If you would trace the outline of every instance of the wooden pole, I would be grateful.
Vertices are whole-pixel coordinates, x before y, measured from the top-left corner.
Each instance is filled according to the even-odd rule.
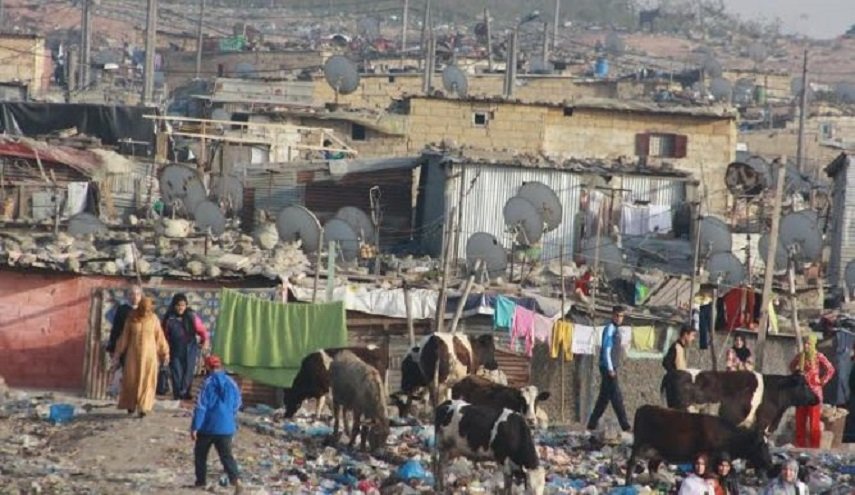
[[[465,175],[465,168],[461,167],[460,171],[457,175],[458,187],[459,187],[457,203],[457,211],[456,224],[454,232],[453,256],[455,268],[459,263],[459,253],[463,216],[463,204],[465,196],[465,183],[464,179]]]
[[[463,312],[467,300],[473,286],[476,275],[481,267],[482,262],[479,258],[475,263],[472,271],[467,279],[461,300],[456,309],[451,325],[451,332],[453,333],[457,331],[458,324]]]
[[[143,105],[152,105],[154,102],[153,96],[154,92],[154,71],[155,67],[156,33],[158,5],[158,0],[148,0],[147,9],[147,16],[145,46],[145,57],[143,91],[141,100]]]
[[[552,50],[555,51],[557,44],[557,40],[560,20],[560,6],[561,0],[555,0],[554,11],[553,25],[552,42]]]
[[[561,391],[560,395],[561,401],[560,411],[562,423],[566,422],[566,407],[565,364],[565,357],[563,353],[559,353],[560,371],[560,381]],[[562,241],[559,247],[559,252],[560,268],[561,272],[560,276],[561,292],[561,309],[560,318],[562,322],[564,321],[566,308],[566,294],[564,268],[564,243]]]
[[[760,325],[755,352],[756,356],[756,371],[762,373],[764,361],[765,344],[768,330],[768,303],[770,299],[774,274],[775,256],[778,245],[778,241],[783,191],[785,179],[785,168],[786,158],[782,156],[777,161],[777,181],[772,216],[772,223],[766,260],[763,291],[761,299],[762,303]]]
[[[453,228],[454,228],[455,208],[453,206],[448,216],[448,224],[446,229],[445,242],[445,246],[443,258],[443,270],[441,286],[437,303],[437,309],[435,321],[435,331],[438,333],[443,331],[447,299],[448,279],[450,268],[450,251]]]
[[[805,165],[805,153],[806,149],[805,134],[805,126],[807,111],[807,99],[808,89],[807,85],[808,69],[808,51],[805,49],[803,59],[802,86],[800,97],[800,111],[798,132],[797,153],[797,170],[800,172],[804,171]]]
[[[405,307],[409,342],[411,349],[415,344],[415,334],[410,295],[409,289],[410,289],[408,282],[405,279],[403,282],[403,287]]]
[[[711,315],[712,324],[710,328],[710,336],[709,334],[710,344],[709,348],[712,367],[712,371],[718,371],[717,362],[717,357],[715,343],[715,334],[716,308],[717,304],[716,303],[718,296],[718,289],[721,278],[721,275],[717,276],[713,287]]]
[[[401,69],[403,70],[405,63],[405,57],[407,46],[408,23],[409,5],[409,0],[404,0],[402,19],[401,50]]]
[[[316,303],[321,269],[321,259],[324,236],[321,228],[320,232],[316,254],[315,273],[313,284],[312,303]]]
[[[492,72],[494,68],[493,64],[492,51],[492,35],[491,22],[490,17],[489,10],[485,8],[484,12],[484,16],[486,27],[486,45],[488,65],[488,71]]]
[[[595,245],[595,254],[593,268],[593,275],[591,287],[591,296],[589,302],[590,305],[589,310],[592,322],[596,325],[596,300],[597,290],[599,283],[599,269],[600,255],[601,235],[603,219],[602,218],[602,212],[600,211],[597,216],[596,240]],[[597,364],[597,360],[596,356],[591,356],[589,375],[587,381],[587,405],[585,413],[585,417],[579,419],[586,422],[592,411],[593,395],[593,378],[596,372]]]
[[[197,28],[197,35],[196,58],[195,76],[198,80],[201,76],[202,55],[203,47],[203,25],[205,10],[205,0],[200,0],[200,7],[199,18]]]
[[[700,224],[701,220],[700,209],[700,202],[698,202],[692,206],[695,210],[693,229],[695,237],[690,289],[689,298],[689,321],[691,324],[692,318],[692,313],[694,302],[695,292],[695,288],[697,281],[700,247]]]
[[[797,345],[799,352],[803,351],[804,342],[799,323],[798,316],[798,307],[796,294],[795,271],[795,259],[791,252],[788,257],[788,268],[789,294],[791,309],[791,320],[797,339]],[[764,304],[766,304],[768,310],[768,304],[771,304],[771,300],[766,303],[764,299]]]
[[[328,244],[327,271],[326,296],[326,302],[331,302],[333,299],[334,282],[335,272],[335,261],[338,250],[335,241],[330,240]]]

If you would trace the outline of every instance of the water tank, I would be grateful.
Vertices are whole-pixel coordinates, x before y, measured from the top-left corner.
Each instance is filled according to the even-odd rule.
[[[761,106],[765,106],[767,97],[766,90],[764,86],[760,85],[756,85],[754,88],[753,94],[754,104]]]
[[[609,68],[608,64],[608,60],[604,57],[598,57],[596,60],[594,72],[595,76],[599,78],[603,78],[607,77]]]

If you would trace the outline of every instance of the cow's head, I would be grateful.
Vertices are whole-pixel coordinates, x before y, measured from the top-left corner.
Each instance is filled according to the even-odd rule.
[[[290,418],[294,416],[301,406],[302,400],[298,398],[298,394],[296,392],[293,388],[284,388],[283,391],[283,404],[286,410],[285,415],[286,418]]]
[[[809,387],[804,375],[796,373],[788,376],[783,385],[783,390],[780,392],[787,395],[784,395],[791,406],[814,406],[820,403],[820,399]]]
[[[402,360],[400,365],[401,375],[401,390],[405,393],[409,394],[414,392],[418,389],[427,385],[419,364],[418,359],[420,347],[413,347]]]
[[[414,417],[418,418],[428,405],[428,401],[423,392],[422,394],[414,393],[397,392],[389,395],[393,406],[398,408],[400,418]]]
[[[526,469],[525,474],[526,494],[535,495],[542,495],[545,490],[545,469],[542,467],[538,467],[534,469]]]
[[[523,387],[519,389],[524,403],[522,411],[519,411],[525,418],[529,425],[535,425],[537,418],[537,403],[546,400],[552,395],[547,391],[539,392],[537,387],[532,385]]]
[[[498,369],[498,364],[495,358],[495,342],[493,336],[488,334],[484,334],[476,337],[471,335],[469,338],[473,354],[474,354],[474,361],[488,370],[494,370]]]
[[[384,447],[390,433],[390,427],[388,421],[375,421],[363,426],[361,430],[361,434],[363,439],[367,438],[369,450],[373,452]]]
[[[748,433],[748,441],[749,443],[747,452],[749,453],[746,457],[758,473],[767,473],[773,466],[772,459],[769,448],[769,441],[764,433],[755,429],[751,429]]]

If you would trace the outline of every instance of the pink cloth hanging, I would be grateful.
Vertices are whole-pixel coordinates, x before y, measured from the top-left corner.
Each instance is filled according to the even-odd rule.
[[[514,319],[511,330],[510,345],[512,351],[517,338],[525,338],[525,354],[531,358],[534,338],[534,329],[535,313],[523,307],[518,305],[515,310],[514,315]]]
[[[539,314],[534,314],[534,338],[535,342],[549,342],[550,340],[552,330],[556,320],[555,319],[551,319]]]

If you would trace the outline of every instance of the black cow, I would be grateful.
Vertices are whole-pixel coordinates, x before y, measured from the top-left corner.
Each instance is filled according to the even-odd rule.
[[[402,417],[406,416],[414,398],[420,391],[426,388],[439,397],[440,391],[469,375],[476,373],[479,368],[483,367],[489,370],[499,369],[495,357],[495,343],[492,335],[468,336],[458,333],[434,333],[423,338],[419,345],[412,348],[404,358],[401,365],[401,393],[393,396]],[[432,391],[435,372],[437,376],[440,390]]]
[[[366,347],[347,347],[323,349],[309,354],[303,358],[300,369],[295,377],[291,388],[284,388],[284,404],[286,408],[285,417],[290,418],[298,411],[303,401],[309,399],[317,399],[317,414],[323,409],[325,396],[329,393],[331,384],[330,365],[336,354],[343,350],[348,350],[352,352],[360,359],[374,368],[384,377],[388,368],[388,358],[386,352],[376,346],[370,345]]]
[[[650,459],[650,471],[655,472],[661,459],[671,463],[690,463],[698,453],[728,452],[735,459],[739,458],[748,460],[756,469],[761,469],[764,475],[773,466],[766,438],[760,430],[739,428],[729,421],[720,417],[674,410],[652,405],[644,405],[636,411],[633,428],[634,440],[630,457],[627,467],[626,485],[630,485],[637,457],[646,457]]]
[[[451,391],[452,399],[459,399],[474,405],[487,406],[496,409],[509,409],[523,416],[531,426],[536,423],[537,403],[548,399],[550,395],[549,391],[539,392],[536,386],[530,385],[520,388],[516,388],[495,383],[485,378],[474,375],[470,375],[453,385]]]
[[[718,415],[741,427],[754,428],[766,433],[774,432],[788,407],[801,406],[811,406],[819,403],[819,399],[810,388],[803,375],[768,375],[750,371],[725,371],[719,372],[691,370],[680,370],[667,373],[662,382],[668,407],[683,410],[689,410],[705,406],[718,406]]]
[[[530,429],[522,416],[508,409],[496,409],[489,407],[472,405],[462,401],[446,401],[437,407],[434,420],[439,456],[439,464],[443,466],[448,465],[450,460],[461,455],[475,461],[494,461],[503,468],[505,493],[511,494],[513,478],[523,478],[527,489],[526,493],[541,495],[545,488],[545,470],[540,465],[536,448]],[[437,479],[438,493],[443,493],[444,479]]]

